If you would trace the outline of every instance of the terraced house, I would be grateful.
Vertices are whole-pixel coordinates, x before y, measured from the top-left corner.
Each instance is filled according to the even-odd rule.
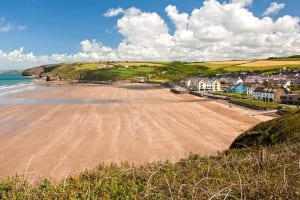
[[[285,104],[296,105],[300,105],[300,94],[284,94],[286,95],[282,95],[281,98],[281,103]]]
[[[269,102],[277,102],[277,103],[281,102],[281,101],[280,97],[285,94],[285,90],[281,88],[271,88],[259,87],[255,89],[253,93],[253,99],[256,100],[264,101]]]
[[[193,91],[204,91],[202,92],[210,91],[214,92],[217,91],[221,91],[221,84],[219,80],[217,79],[201,78],[197,78],[193,77],[195,78],[190,78],[186,79],[186,88]]]

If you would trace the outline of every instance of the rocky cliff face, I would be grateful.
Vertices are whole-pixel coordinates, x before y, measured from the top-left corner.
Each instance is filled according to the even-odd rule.
[[[34,67],[36,68],[32,68],[24,70],[22,73],[23,76],[38,76],[45,71],[44,70],[42,67]]]
[[[39,76],[43,73],[51,72],[53,70],[57,67],[59,66],[57,65],[42,65],[44,66],[40,66],[24,70],[22,73],[23,76]]]

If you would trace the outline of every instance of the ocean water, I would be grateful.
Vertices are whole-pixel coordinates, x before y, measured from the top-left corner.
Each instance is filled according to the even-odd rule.
[[[23,91],[27,90],[31,90],[35,88],[36,87],[34,83],[33,84],[33,79],[30,77],[23,77],[21,73],[19,72],[0,72],[0,97],[3,96],[7,96],[7,95]]]

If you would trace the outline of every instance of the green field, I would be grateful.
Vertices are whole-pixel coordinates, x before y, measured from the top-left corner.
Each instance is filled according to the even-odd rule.
[[[113,81],[122,80],[134,80],[134,77],[138,76],[142,76],[146,78],[146,81],[159,82],[165,82],[181,80],[189,76],[208,75],[245,71],[259,71],[266,74],[272,73],[281,68],[299,68],[300,64],[290,64],[286,61],[282,61],[284,64],[280,64],[281,61],[265,60],[251,60],[247,61],[237,61],[203,62],[194,62],[190,63],[182,62],[136,62],[132,63],[128,62],[110,63],[105,64],[112,66],[107,68],[100,68],[106,63],[65,63],[59,64],[50,72],[42,74],[42,76],[47,76],[54,77],[59,76],[63,79],[74,80],[97,81],[105,81],[109,80]],[[276,63],[273,65],[266,65],[266,63]],[[290,58],[294,60],[299,58]]]
[[[284,61],[300,61],[300,55],[292,55],[294,56],[282,57],[273,57],[267,59],[269,60]]]

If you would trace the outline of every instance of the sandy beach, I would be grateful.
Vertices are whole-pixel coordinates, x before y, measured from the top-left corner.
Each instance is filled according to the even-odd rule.
[[[84,86],[52,86],[16,94],[0,101],[0,177],[12,176],[17,173],[21,175],[25,173],[28,179],[33,180],[48,176],[57,179],[88,169],[94,168],[97,164],[114,162],[118,163],[126,161],[136,164],[153,161],[166,160],[176,161],[192,152],[204,155],[211,155],[224,150],[230,145],[234,138],[244,131],[260,122],[272,119],[272,117],[263,115],[256,111],[235,106],[231,108],[225,104],[204,98],[196,97],[188,94],[182,95],[175,95],[159,85],[143,84],[128,84],[124,85]]]

